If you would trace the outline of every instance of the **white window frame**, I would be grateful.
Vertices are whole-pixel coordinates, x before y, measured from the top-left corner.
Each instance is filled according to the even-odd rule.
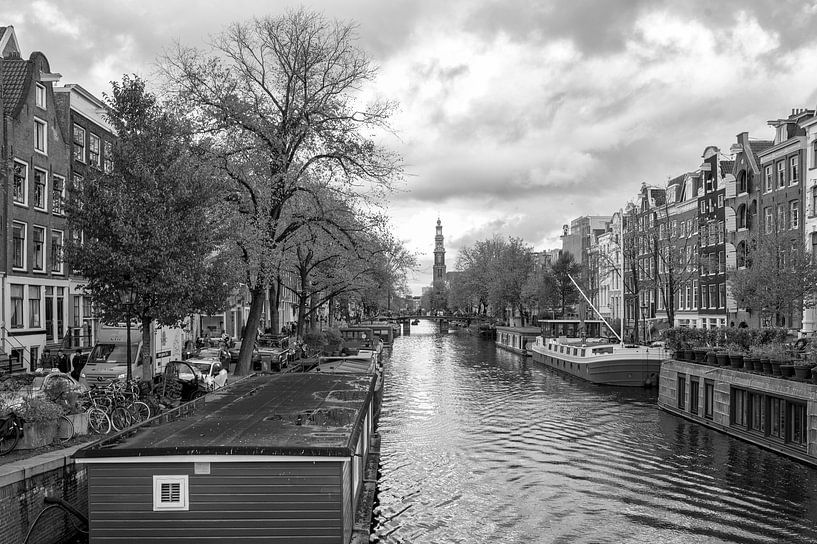
[[[12,221],[12,257],[11,261],[13,270],[26,270],[27,264],[27,252],[28,234],[27,230],[28,226],[27,223],[19,221]],[[15,225],[21,225],[23,234],[22,241],[23,239],[22,256],[22,266],[16,266],[14,259],[14,243],[15,245],[13,234]]]
[[[52,189],[50,193],[49,193],[52,198],[52,214],[59,216],[65,216],[65,206],[66,184],[66,178],[60,175],[54,174],[52,177]],[[53,197],[53,187],[54,189],[53,180],[54,178],[59,179],[61,183],[60,200],[60,204],[59,208],[54,206]]]
[[[41,268],[36,268],[36,261],[34,257],[34,252],[32,252],[32,271],[38,273],[47,273],[46,264],[46,257],[48,246],[47,230],[45,226],[36,225],[32,225],[32,248],[34,248],[34,232],[39,230],[43,232],[42,241],[42,264]]]
[[[34,148],[36,152],[45,155],[48,153],[48,123],[45,121],[35,116],[34,118],[35,132],[34,136],[35,136]],[[38,147],[39,143],[39,135],[40,127],[42,127],[42,148]]]
[[[87,136],[85,128],[75,123],[74,122],[72,132],[72,143],[74,147],[72,155],[73,159],[78,161],[84,163],[86,162],[87,150],[86,135]],[[82,135],[81,153],[81,157],[76,156],[78,150],[77,147],[77,140],[75,135],[77,130],[81,131]]]
[[[786,186],[786,160],[781,160],[776,163],[777,174],[776,177],[776,188],[782,188]]]
[[[153,475],[153,511],[189,511],[189,488],[188,475]],[[161,498],[162,494],[162,486],[166,484],[169,485],[179,485],[180,495],[180,500],[177,502],[162,502]]]
[[[795,185],[799,183],[799,156],[794,156],[789,158],[789,181],[790,185]]]
[[[43,211],[47,212],[48,204],[49,193],[48,188],[48,171],[35,167],[33,177],[33,185],[35,185],[34,201],[32,203],[32,207],[36,210]],[[43,177],[44,181],[43,198],[43,206],[39,206],[36,200],[36,176],[39,172]]]
[[[799,229],[799,222],[800,218],[799,213],[799,200],[795,200],[790,202],[789,209],[789,222],[790,230]]]
[[[773,171],[773,166],[770,164],[765,166],[764,173],[764,192],[771,192],[774,186]]]
[[[102,162],[102,139],[97,135],[92,133],[89,135],[88,148],[88,164],[97,168],[101,168]],[[94,142],[96,142],[96,159],[93,158],[93,150],[92,152]]]
[[[103,143],[103,169],[105,173],[111,173],[113,170],[113,143],[109,140],[105,140]]]
[[[49,255],[52,255],[54,250],[53,248],[54,244],[53,240],[55,235],[59,235],[61,251],[61,255],[59,257],[59,268],[57,269],[54,268],[54,261],[50,262],[51,266],[46,269],[50,270],[53,274],[64,274],[64,260],[63,258],[65,242],[64,231],[56,229],[51,229],[51,236],[49,237],[50,247]]]
[[[45,86],[40,83],[35,83],[35,105],[43,109],[47,108],[47,98],[46,90]]]
[[[25,171],[24,183],[23,190],[23,201],[19,201],[15,199],[14,194],[14,169],[12,166],[12,185],[11,189],[12,195],[12,201],[15,205],[19,206],[28,207],[28,182],[29,166],[26,162],[15,159],[13,162],[24,167]]]

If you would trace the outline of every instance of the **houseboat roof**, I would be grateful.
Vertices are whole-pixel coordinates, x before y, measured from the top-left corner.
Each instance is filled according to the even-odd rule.
[[[522,334],[539,334],[542,330],[538,327],[524,327],[502,326],[496,326],[497,331],[498,330],[514,332]]]
[[[118,442],[104,439],[77,451],[74,457],[83,458],[195,455],[345,456],[352,455],[372,397],[375,377],[368,374],[294,373],[290,374],[253,376],[207,395],[204,406],[186,417],[156,426],[144,426],[130,436],[123,434]]]

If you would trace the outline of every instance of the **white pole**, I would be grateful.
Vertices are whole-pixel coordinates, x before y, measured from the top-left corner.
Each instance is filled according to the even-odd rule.
[[[621,343],[621,347],[624,347],[624,292],[625,288],[624,284],[625,280],[624,271],[625,273],[624,260],[624,255],[623,246],[624,242],[623,231],[623,207],[620,211],[620,228],[619,249],[621,252],[621,269],[620,278],[621,282],[620,297],[620,334],[619,338]]]
[[[581,289],[577,283],[570,274],[567,275],[582,296],[595,312],[598,316],[610,330],[613,334],[617,336],[620,342],[623,342],[621,337],[619,337],[615,330],[612,327],[604,318]]]

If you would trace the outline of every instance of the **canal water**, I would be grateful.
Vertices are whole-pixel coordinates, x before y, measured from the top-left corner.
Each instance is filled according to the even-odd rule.
[[[384,399],[380,422],[382,456],[374,530],[381,543],[772,543],[817,543],[817,471],[657,409],[655,392],[595,386],[555,372],[465,333],[435,334],[433,324],[422,321],[409,335],[397,338],[386,368]]]

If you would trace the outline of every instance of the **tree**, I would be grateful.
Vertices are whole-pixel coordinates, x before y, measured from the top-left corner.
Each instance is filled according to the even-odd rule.
[[[111,172],[98,171],[71,185],[67,207],[69,227],[75,236],[66,246],[66,258],[71,267],[86,279],[86,289],[100,318],[106,322],[122,322],[127,314],[142,321],[143,349],[143,381],[153,379],[150,326],[154,320],[165,325],[178,325],[186,316],[198,311],[215,311],[221,308],[231,287],[229,269],[221,266],[217,257],[223,231],[222,208],[210,195],[217,195],[219,183],[212,170],[199,159],[185,124],[162,106],[154,95],[146,91],[144,82],[137,77],[124,76],[121,83],[113,82],[111,95],[106,97],[108,118],[117,134],[114,150],[114,166]],[[136,296],[134,306],[127,313],[118,294],[128,290]]]
[[[242,234],[236,242],[241,250],[241,262],[252,299],[239,359],[238,374],[249,373],[252,340],[259,323],[267,290],[273,282],[282,247],[302,226],[323,221],[323,216],[302,214],[296,203],[307,197],[317,204],[328,194],[378,203],[400,173],[399,160],[376,144],[373,132],[388,130],[387,120],[393,105],[380,101],[359,108],[355,98],[360,88],[374,77],[376,70],[365,54],[355,46],[355,26],[328,20],[316,12],[302,9],[273,18],[267,17],[232,25],[212,42],[212,54],[181,47],[163,59],[163,71],[183,108],[190,112],[201,135],[211,137],[210,157],[234,184],[239,211],[244,219]]]
[[[567,307],[576,304],[579,300],[579,293],[570,278],[575,278],[582,268],[575,260],[572,254],[564,250],[552,266],[552,274],[558,301],[562,316],[564,317]]]
[[[551,267],[542,267],[542,269],[531,273],[522,289],[522,301],[529,314],[541,316],[544,311],[551,311],[556,307],[560,306],[561,302],[554,274]]]
[[[801,307],[813,308],[816,304],[814,289],[817,284],[817,267],[802,238],[789,238],[776,231],[758,237],[749,244],[746,267],[732,272],[731,281],[732,293],[739,307],[760,311],[761,316],[774,319],[774,326],[779,325],[782,316],[787,315],[791,325],[793,313],[801,311]]]

